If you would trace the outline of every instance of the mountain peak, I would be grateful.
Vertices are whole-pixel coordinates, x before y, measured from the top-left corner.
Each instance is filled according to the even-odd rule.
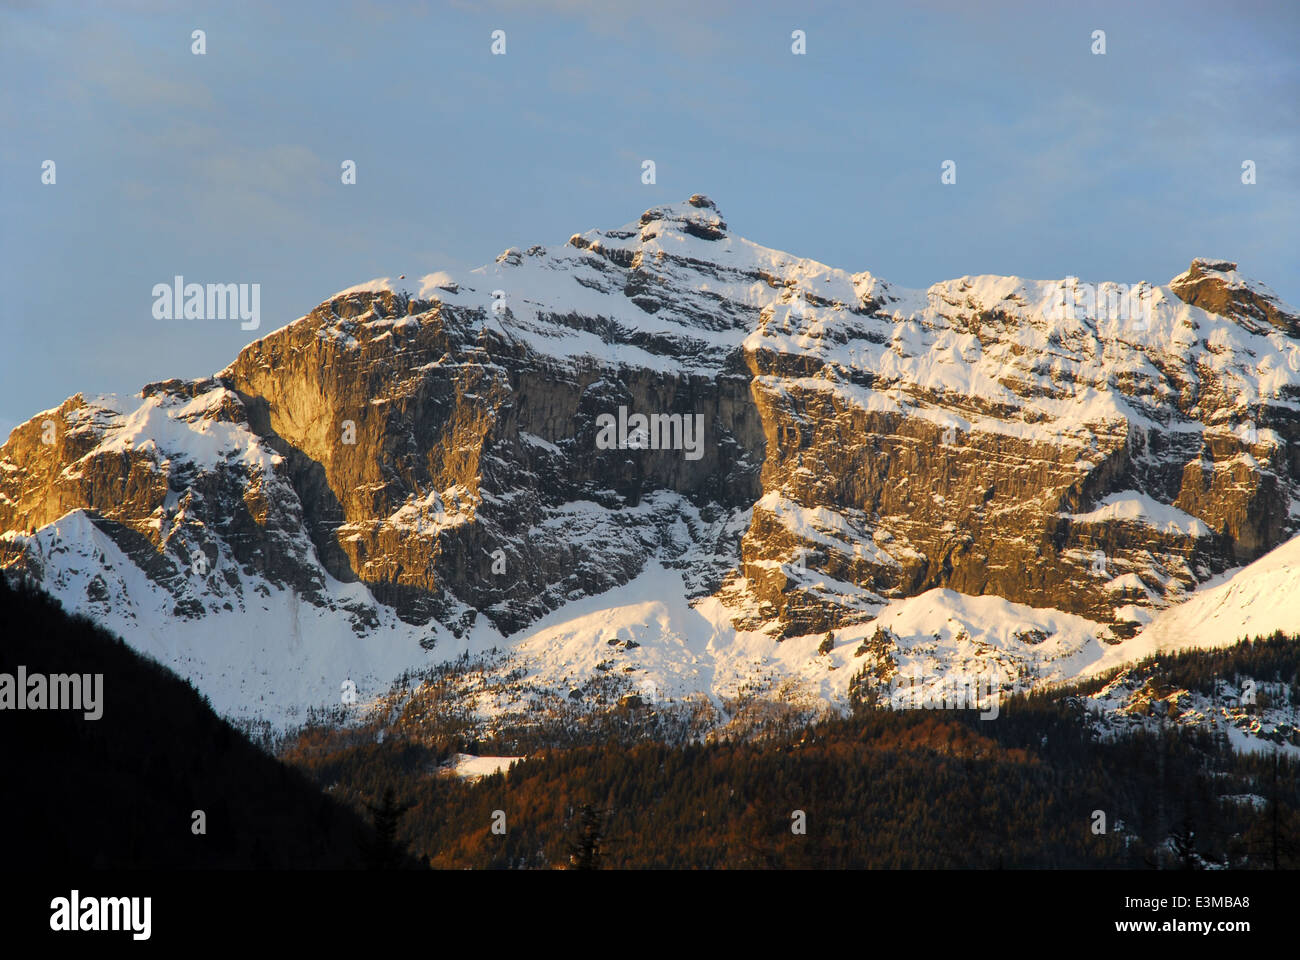
[[[716,205],[709,197],[695,193],[687,201],[656,206],[645,211],[639,219],[643,241],[651,239],[659,233],[656,224],[668,225],[670,229],[676,228],[689,235],[708,240],[718,240],[726,236],[727,225]]]
[[[1189,273],[1213,271],[1218,272],[1233,272],[1237,270],[1238,264],[1228,260],[1197,257],[1192,260]]]
[[[1197,257],[1192,260],[1188,270],[1170,281],[1170,289],[1187,304],[1243,322],[1255,332],[1263,332],[1265,324],[1293,337],[1300,336],[1300,312],[1280,299],[1268,286],[1238,274],[1238,263],[1222,259]]]

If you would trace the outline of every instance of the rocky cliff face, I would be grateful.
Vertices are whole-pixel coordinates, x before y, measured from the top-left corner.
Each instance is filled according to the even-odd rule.
[[[285,590],[364,635],[394,610],[405,624],[458,636],[489,627],[506,638],[566,604],[632,581],[652,560],[679,571],[690,599],[712,597],[735,629],[781,639],[866,625],[891,603],[939,588],[1074,614],[1099,624],[1098,641],[1117,644],[1208,578],[1258,557],[1297,532],[1300,465],[1300,316],[1226,261],[1199,260],[1166,287],[1142,285],[1127,310],[1112,286],[968,276],[917,292],[754,245],[734,235],[710,199],[695,196],[619,229],[575,235],[560,249],[511,250],[463,279],[434,273],[406,291],[380,280],[338,293],[301,319],[251,344],[213,379],[149,384],[136,399],[75,397],[18,427],[0,453],[0,563],[66,589],[75,579],[89,613],[131,606],[127,581],[70,577],[51,525],[77,510],[170,600],[176,623],[257,606],[249,591]]]

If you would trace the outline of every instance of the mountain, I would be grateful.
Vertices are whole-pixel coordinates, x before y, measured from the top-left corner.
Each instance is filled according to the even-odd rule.
[[[908,669],[934,679],[975,664],[1012,686],[1066,678],[1148,648],[1136,637],[1204,586],[1300,533],[1300,313],[1226,261],[1199,259],[1166,286],[968,276],[915,291],[760,246],[735,236],[712,200],[698,196],[649,210],[623,228],[575,234],[559,247],[512,248],[463,278],[433,272],[405,289],[384,278],[347,289],[248,347],[213,378],[147,384],[136,398],[76,396],[17,427],[0,453],[0,565],[24,574],[197,683],[223,712],[288,723],[356,688],[369,699],[405,670],[494,650],[482,711],[525,710],[527,697],[585,698],[593,676],[656,699],[706,693],[715,705],[751,694],[845,702],[854,674],[878,684]]]

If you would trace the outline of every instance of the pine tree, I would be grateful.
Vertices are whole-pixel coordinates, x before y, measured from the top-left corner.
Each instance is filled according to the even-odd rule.
[[[368,802],[366,806],[372,817],[376,837],[374,842],[365,845],[369,867],[376,870],[395,869],[402,865],[407,853],[397,840],[397,829],[402,816],[411,808],[412,804],[397,804],[393,786],[387,786],[378,807]]]
[[[570,846],[570,866],[576,870],[595,870],[600,868],[601,858],[601,845],[604,840],[604,816],[589,804],[584,803],[580,808],[579,835]]]

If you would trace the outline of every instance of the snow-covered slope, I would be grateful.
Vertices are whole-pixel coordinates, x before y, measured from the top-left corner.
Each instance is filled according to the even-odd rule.
[[[1102,672],[1125,662],[1143,658],[1162,652],[1191,648],[1212,648],[1232,645],[1240,640],[1271,635],[1278,630],[1288,634],[1300,634],[1300,537],[1296,537],[1250,564],[1224,574],[1205,584],[1180,605],[1164,610],[1139,634],[1092,665],[1088,673]]]
[[[1140,731],[1153,734],[1168,729],[1171,724],[1193,728],[1225,738],[1235,751],[1256,753],[1276,751],[1300,759],[1300,712],[1291,683],[1251,677],[1217,678],[1209,693],[1158,682],[1148,669],[1134,666],[1123,669],[1100,690],[1077,701],[1086,713],[1086,722],[1103,738],[1114,738]]]
[[[178,616],[175,596],[150,578],[80,509],[41,529],[24,543],[47,572],[43,586],[61,600],[70,612],[86,614],[129,641],[132,647],[194,681],[218,712],[235,718],[266,721],[276,728],[303,722],[311,708],[336,705],[354,694],[346,685],[351,680],[358,704],[379,694],[403,671],[424,666],[430,661],[420,644],[429,630],[401,622],[391,609],[376,603],[362,583],[342,584],[325,575],[324,595],[309,603],[294,589],[273,585],[230,564],[234,584],[226,583],[226,594],[196,617]],[[187,571],[202,596],[202,577]],[[17,534],[3,534],[12,543]]]

